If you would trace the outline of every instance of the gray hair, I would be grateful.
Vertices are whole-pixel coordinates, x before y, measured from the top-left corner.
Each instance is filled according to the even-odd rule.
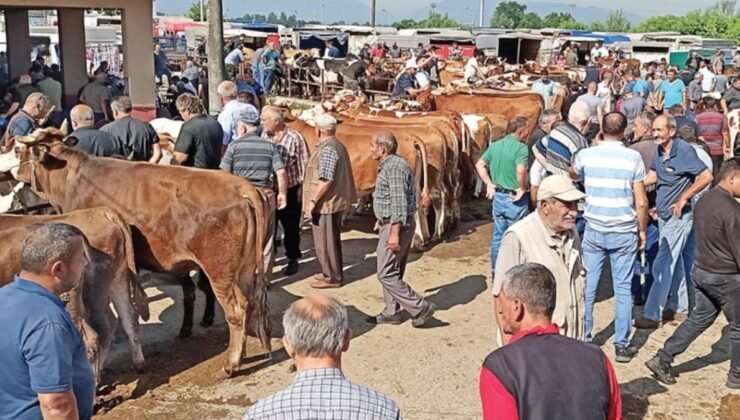
[[[390,132],[386,131],[381,131],[375,135],[376,143],[381,146],[385,148],[388,154],[396,154],[398,145],[397,140],[394,135]]]
[[[273,107],[268,107],[270,106],[263,108],[262,113],[263,116],[268,116],[277,121],[283,123],[285,122],[285,117],[281,110],[279,108]]]
[[[122,113],[128,114],[132,111],[133,107],[130,97],[126,96],[120,96],[111,101],[111,106],[112,110]]]
[[[524,305],[529,313],[550,317],[554,311],[556,303],[556,282],[552,273],[548,268],[543,265],[536,263],[525,263],[511,268],[506,274],[503,284],[503,290],[508,299],[515,299],[521,301]]]
[[[296,354],[310,357],[333,356],[339,356],[343,350],[345,337],[348,330],[348,316],[345,307],[334,298],[323,296],[309,296],[292,304],[285,313],[283,317],[283,324],[285,337],[292,346]]]
[[[676,129],[677,125],[676,120],[674,116],[668,113],[665,113],[661,115],[666,119],[667,128],[670,129]]]
[[[74,254],[76,250],[75,243],[75,238],[85,238],[83,233],[76,227],[63,223],[50,223],[42,225],[36,225],[29,235],[23,241],[20,260],[20,265],[22,270],[35,274],[45,274],[55,262],[69,260]]]
[[[23,104],[24,108],[32,106],[40,106],[45,108],[49,106],[50,102],[47,96],[42,93],[38,92],[32,92],[26,99],[25,103]]]
[[[217,88],[218,95],[224,98],[231,99],[236,99],[238,94],[238,90],[236,84],[230,81],[222,81]]]
[[[542,125],[557,121],[562,119],[562,115],[561,112],[555,109],[548,109],[543,111],[539,119],[539,124]]]
[[[70,119],[75,122],[94,122],[94,114],[92,108],[86,105],[76,105],[70,112]]]
[[[650,112],[641,112],[637,115],[637,119],[639,119],[646,127],[651,128],[654,121],[656,117],[656,115]]]
[[[591,117],[591,113],[588,105],[583,101],[575,101],[569,110],[568,119],[571,123],[575,125],[579,125],[589,121]]]

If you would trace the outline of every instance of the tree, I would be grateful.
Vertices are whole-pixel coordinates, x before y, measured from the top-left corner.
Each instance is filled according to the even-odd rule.
[[[538,14],[532,12],[528,12],[530,13],[525,14],[520,23],[519,27],[523,28],[532,29],[539,29],[543,28],[543,21]]]
[[[495,28],[500,28],[513,29],[518,28],[524,17],[527,6],[514,1],[503,1],[497,6],[490,21],[491,26]]]
[[[466,26],[450,18],[447,14],[442,14],[434,11],[430,11],[427,17],[421,21],[417,21],[413,19],[406,19],[393,23],[393,27],[397,29],[406,29],[429,28],[458,28]]]
[[[185,15],[186,17],[194,20],[195,21],[200,21],[201,19],[201,14],[200,3],[197,2],[192,4],[188,10]]]
[[[712,6],[707,9],[707,12],[711,13],[715,12],[727,16],[733,16],[737,15],[736,8],[736,0],[719,0]]]
[[[624,15],[622,9],[618,9],[610,11],[606,20],[605,25],[606,31],[613,32],[625,32],[630,30],[631,24]]]
[[[553,12],[545,16],[543,20],[542,27],[547,28],[570,29],[586,29],[585,25],[581,23],[576,21],[574,17],[568,12]]]
[[[267,17],[266,19],[267,23],[277,23],[278,18],[276,14],[274,12],[270,12]]]

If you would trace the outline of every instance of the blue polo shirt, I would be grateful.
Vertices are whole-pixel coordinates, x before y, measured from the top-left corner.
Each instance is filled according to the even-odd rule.
[[[0,289],[0,376],[0,419],[33,420],[42,418],[37,393],[60,393],[71,389],[75,393],[80,419],[90,419],[92,415],[95,390],[94,376],[81,335],[74,325],[61,300],[38,284],[16,277],[12,283]]]
[[[666,80],[661,83],[660,90],[664,96],[664,110],[674,105],[683,103],[683,94],[686,89],[683,81],[677,78],[672,83]]]
[[[655,171],[657,175],[656,203],[659,217],[666,219],[672,217],[672,210],[670,206],[674,204],[678,198],[694,181],[697,176],[707,169],[706,165],[699,159],[693,147],[680,138],[675,138],[667,157],[659,146],[651,163],[651,170]],[[683,209],[683,215],[692,210],[690,201]]]

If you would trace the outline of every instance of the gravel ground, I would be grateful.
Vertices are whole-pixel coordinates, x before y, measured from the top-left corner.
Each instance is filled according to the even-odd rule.
[[[352,217],[343,236],[346,286],[325,292],[346,304],[354,337],[349,352],[343,356],[343,368],[348,378],[386,393],[399,404],[406,419],[475,419],[481,417],[478,390],[479,367],[483,359],[495,346],[495,323],[491,308],[488,251],[491,229],[486,203],[465,206],[466,221],[446,239],[422,254],[413,254],[407,272],[408,283],[439,306],[435,321],[427,328],[413,329],[408,321],[399,326],[372,326],[364,323],[363,318],[382,309],[381,289],[374,275],[376,236],[371,233],[372,221],[366,217]],[[177,339],[182,313],[180,287],[159,281],[146,282],[152,317],[142,328],[145,355],[149,363],[149,372],[141,375],[128,372],[129,352],[124,340],[117,341],[98,396],[98,419],[237,419],[252,403],[291,384],[290,362],[280,346],[280,315],[290,303],[311,291],[307,280],[318,270],[308,232],[304,232],[304,257],[298,274],[289,278],[276,276],[270,299],[275,336],[272,359],[267,359],[254,337],[247,342],[250,356],[237,377],[222,382],[215,378],[227,341],[227,330],[219,307],[215,326],[206,329],[196,325],[193,338]],[[676,328],[669,324],[649,334],[637,333],[634,340],[640,348],[639,355],[629,364],[615,364],[622,391],[625,417],[629,419],[740,419],[740,392],[728,390],[724,385],[729,364],[729,347],[727,322],[722,318],[678,359],[675,365],[680,375],[677,385],[667,387],[655,381],[643,365]],[[597,338],[607,355],[613,359],[612,333],[613,299],[605,283],[595,313]],[[202,313],[203,295],[198,293],[196,317]],[[280,253],[276,273],[286,264]]]

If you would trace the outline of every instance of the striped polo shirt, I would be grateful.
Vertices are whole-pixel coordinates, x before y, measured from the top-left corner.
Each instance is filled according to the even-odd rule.
[[[262,139],[256,136],[249,136],[244,138],[236,140],[229,144],[220,164],[220,168],[225,171],[235,175],[240,176],[248,180],[253,184],[260,187],[270,187],[272,174],[276,171],[285,168],[276,145],[268,141]]]
[[[644,164],[639,153],[623,146],[621,142],[615,141],[603,141],[597,145],[588,149],[581,150],[575,157],[573,164],[573,168],[577,175],[585,182],[586,204],[584,215],[588,228],[601,232],[633,232],[637,230],[637,220],[634,201],[633,184],[644,180],[646,176]]]
[[[702,137],[709,148],[711,155],[719,156],[723,156],[723,134],[730,131],[726,120],[723,114],[715,111],[707,111],[697,115],[696,119],[699,131],[698,136]]]

